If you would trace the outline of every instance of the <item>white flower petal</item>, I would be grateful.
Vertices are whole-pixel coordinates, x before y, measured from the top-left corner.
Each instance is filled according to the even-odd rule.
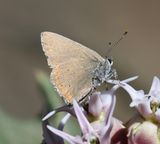
[[[138,76],[134,76],[132,77],[121,81],[117,80],[112,80],[110,79],[106,81],[109,83],[119,85],[121,82],[128,83],[132,81],[133,81],[138,78]]]
[[[83,144],[81,138],[74,137],[70,135],[69,134],[59,130],[51,126],[47,125],[47,128],[52,132],[57,135],[61,137],[65,140],[69,142],[71,144]]]
[[[100,98],[101,93],[99,92],[95,92],[97,93],[93,93],[90,98],[89,103],[89,111],[93,116],[97,117],[101,114],[102,110],[102,102]]]
[[[147,118],[148,117],[153,113],[150,107],[150,103],[148,102],[144,103],[139,104],[137,108],[139,112],[143,117]]]
[[[106,112],[106,118],[104,122],[105,122],[105,125],[101,132],[101,143],[106,144],[104,143],[109,143],[110,141],[110,135],[113,125],[112,121],[112,117],[115,106],[116,100],[116,96],[112,96],[112,102],[108,110],[108,112]]]
[[[122,83],[121,87],[126,90],[129,94],[132,100],[139,99],[143,99],[144,95],[142,95],[142,90],[139,92],[137,91],[132,87],[126,83]]]
[[[77,100],[73,100],[73,106],[78,120],[81,130],[84,136],[85,135],[89,133],[92,134],[95,134],[94,130],[87,119],[83,113],[81,109],[76,101]]]
[[[112,98],[113,94],[112,93],[114,92],[110,91],[103,91],[100,96],[101,102],[102,102],[103,110],[103,111],[107,112],[105,111],[108,111],[110,106],[112,102]]]
[[[42,120],[43,121],[47,120],[48,119],[56,113],[55,109],[54,111],[49,112]]]
[[[152,85],[150,91],[149,90],[149,95],[154,96],[157,94],[160,94],[160,82],[159,78],[155,76],[153,79]]]
[[[127,83],[128,83],[137,79],[139,76],[135,76],[124,80],[121,81]]]

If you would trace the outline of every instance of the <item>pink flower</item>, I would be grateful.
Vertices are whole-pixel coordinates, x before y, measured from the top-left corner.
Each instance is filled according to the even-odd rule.
[[[143,117],[152,121],[155,121],[160,122],[160,82],[159,78],[155,76],[153,80],[151,88],[148,94],[145,94],[143,90],[138,90],[138,91],[134,89],[134,88],[129,85],[125,83],[121,85],[125,90],[129,93],[132,100],[131,104],[129,105],[132,107],[136,107],[139,112]]]
[[[141,123],[139,122],[135,123],[130,126],[128,136],[128,144],[158,144],[160,143],[160,139],[159,134],[160,134],[159,129],[157,125],[153,123],[148,121],[145,121]]]
[[[67,111],[73,115],[74,116],[76,116],[81,129],[82,135],[73,136],[61,130],[64,130],[62,129],[57,129],[47,124],[47,128],[56,135],[57,135],[71,144],[92,144],[96,143],[105,144],[109,144],[114,142],[114,144],[119,144],[123,142],[121,141],[126,141],[126,135],[125,128],[120,121],[112,117],[115,106],[116,100],[115,92],[120,86],[120,82],[118,82],[118,85],[113,86],[110,90],[102,92],[103,93],[97,92],[95,93],[90,97],[88,109],[87,111],[84,111],[83,107],[80,107],[76,101],[74,99],[73,104],[73,109],[70,109],[66,110],[66,107],[59,109],[50,113],[43,119],[44,121],[52,115],[56,113],[58,111]],[[138,77],[134,77],[123,81],[123,83],[129,82],[137,78]],[[63,119],[63,120],[64,125],[69,117]],[[92,117],[92,121],[89,121],[90,117]],[[62,142],[58,144],[63,144],[63,140]]]
[[[110,132],[112,128],[111,122],[113,110],[114,108],[114,104],[112,105],[110,107],[111,111],[108,113],[106,122],[105,123],[103,119],[102,123],[101,121],[95,121],[90,123],[83,112],[83,110],[74,99],[73,105],[76,116],[81,129],[82,135],[83,136],[70,136],[72,135],[65,133],[67,132],[62,131],[50,126],[51,125],[47,125],[47,128],[55,134],[61,137],[65,140],[69,142],[71,144],[86,144],[99,143],[103,144],[110,143]],[[114,102],[112,103],[115,103],[115,100],[111,100]]]

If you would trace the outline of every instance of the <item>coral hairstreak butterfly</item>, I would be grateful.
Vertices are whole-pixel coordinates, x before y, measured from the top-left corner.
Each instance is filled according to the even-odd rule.
[[[61,35],[55,33],[49,32],[42,32],[41,35],[41,41],[43,49],[43,50],[48,58],[48,63],[51,68],[52,68],[51,76],[51,81],[57,90],[60,96],[62,96],[67,104],[72,104],[73,98],[79,101],[82,99],[91,92],[96,87],[100,85],[101,83],[106,82],[112,77],[116,77],[116,73],[115,69],[112,69],[112,65],[113,63],[111,59],[107,58],[106,59],[101,56],[96,52],[80,44]]]

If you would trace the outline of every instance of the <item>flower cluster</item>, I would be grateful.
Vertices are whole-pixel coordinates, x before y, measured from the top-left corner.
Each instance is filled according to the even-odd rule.
[[[160,144],[160,130],[159,126],[160,122],[160,81],[158,77],[154,77],[151,88],[147,95],[143,90],[137,90],[132,87],[127,83],[137,78],[136,76],[131,78],[117,82],[111,89],[101,92],[96,92],[91,95],[89,100],[87,109],[80,106],[74,99],[73,103],[73,107],[69,107],[65,106],[55,110],[51,112],[43,118],[43,133],[44,139],[43,144],[64,144],[64,140],[70,144]],[[129,107],[134,107],[138,110],[138,115],[129,120],[128,124],[123,123],[119,120],[113,117],[113,114],[116,103],[116,92],[118,88],[122,88],[127,91],[132,101]],[[64,127],[68,119],[72,116],[76,117],[80,127],[81,131],[81,135],[73,136],[62,130]],[[65,116],[61,121],[60,126],[57,128],[52,127],[49,123],[48,120],[50,117],[60,111],[64,111],[68,113]]]

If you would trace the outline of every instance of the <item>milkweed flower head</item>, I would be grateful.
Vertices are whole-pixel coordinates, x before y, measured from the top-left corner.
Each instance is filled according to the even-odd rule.
[[[80,136],[72,136],[63,131],[57,129],[49,125],[47,125],[47,128],[52,132],[57,135],[61,137],[68,142],[72,144],[95,144],[99,143],[103,144],[110,143],[110,135],[113,125],[113,119],[114,121],[114,126],[118,126],[119,128],[123,128],[122,124],[118,121],[114,120],[112,116],[115,104],[115,96],[110,97],[110,106],[107,107],[111,110],[108,110],[107,112],[106,108],[103,105],[102,101],[100,100],[100,96],[110,96],[112,96],[104,93],[102,95],[99,93],[95,93],[90,100],[89,106],[89,108],[95,99],[96,99],[95,104],[95,109],[100,106],[101,108],[101,110],[93,110],[93,104],[92,107],[88,110],[90,110],[90,116],[92,113],[92,119],[93,117],[97,120],[93,120],[91,123],[87,118],[87,117],[84,112],[83,108],[79,106],[79,105],[74,99],[73,104],[74,111],[80,127],[82,135]]]
[[[50,113],[43,119],[45,124],[43,128],[44,130],[44,144],[52,144],[50,143],[59,144],[64,144],[64,140],[71,144],[160,144],[160,127],[159,129],[160,121],[159,109],[160,107],[160,81],[158,77],[154,77],[152,83],[151,88],[148,94],[145,94],[144,90],[137,90],[135,89],[127,83],[137,78],[138,77],[134,77],[126,80],[121,81],[116,84],[110,89],[106,91],[93,93],[89,100],[87,110],[80,105],[74,99],[72,108],[64,107],[58,109]],[[141,120],[139,121],[132,119],[128,120],[132,122],[128,124],[127,123],[123,123],[119,120],[113,117],[113,114],[116,103],[116,91],[120,87],[127,91],[132,100],[130,107],[134,107],[138,110]],[[81,135],[72,136],[64,131],[63,132],[63,128],[70,116],[76,117],[80,127],[81,131]],[[47,119],[52,115],[61,111],[65,111],[68,113],[62,120],[61,126],[58,129],[53,127],[49,124]]]
[[[110,89],[106,91],[102,92],[97,92],[93,93],[89,100],[88,104],[88,108],[87,111],[82,107],[74,100],[73,103],[73,108],[68,110],[64,109],[63,110],[68,112],[72,115],[76,117],[80,127],[82,135],[73,136],[59,129],[57,129],[53,127],[47,123],[46,126],[49,131],[56,135],[58,135],[61,141],[62,142],[58,144],[62,144],[64,143],[63,139],[69,143],[74,144],[110,144],[113,140],[115,144],[122,143],[122,141],[126,141],[126,138],[125,127],[123,126],[121,121],[113,117],[113,114],[116,102],[116,98],[115,93],[116,91],[120,86],[121,81],[117,83],[117,84]],[[56,113],[56,111],[53,111],[43,119],[45,123],[47,117],[48,119],[51,115]],[[135,77],[124,80],[123,83],[129,82],[137,78],[138,77]],[[45,135],[44,133],[44,138],[46,139]],[[112,83],[112,80],[109,82]]]
[[[153,81],[150,90],[148,94],[145,94],[143,90],[135,90],[134,88],[127,84],[122,85],[122,86],[129,94],[132,100],[131,104],[130,105],[131,107],[135,107],[142,116],[147,120],[149,120],[155,122],[160,122],[160,80],[159,78],[155,76],[153,79]]]
[[[158,144],[160,143],[160,139],[159,135],[160,135],[159,131],[159,126],[154,123],[153,123],[149,121],[144,121],[140,123],[140,122],[133,123],[128,129],[128,144]]]
[[[126,84],[121,85],[129,94],[132,100],[130,107],[134,107],[138,110],[139,114],[143,117],[143,120],[140,122],[133,122],[128,128],[128,143],[131,144],[159,144],[160,142],[160,126],[159,128],[160,120],[160,80],[159,78],[155,76],[153,79],[153,80],[149,93],[147,94],[142,90],[137,90],[125,83]]]

